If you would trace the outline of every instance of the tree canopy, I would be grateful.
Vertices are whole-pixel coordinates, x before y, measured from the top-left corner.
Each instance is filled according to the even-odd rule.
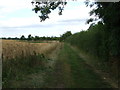
[[[69,31],[65,32],[62,36],[61,34],[60,41],[63,41],[67,38],[72,35],[71,31]]]
[[[42,14],[40,15],[39,16],[41,22],[47,20],[45,19],[49,18],[49,15],[53,9],[54,11],[58,6],[59,12],[59,13],[57,14],[62,15],[62,11],[64,10],[64,6],[68,3],[66,1],[62,0],[57,0],[53,1],[49,0],[45,1],[39,0],[35,0],[31,2],[34,8],[33,9],[34,12],[35,10],[35,14],[36,13],[40,12]]]
[[[91,7],[95,5],[97,5],[96,9],[95,7],[91,12],[90,10],[90,15],[92,15],[96,17],[99,17],[97,18],[102,20],[101,21],[104,25],[106,27],[105,31],[106,43],[105,41],[106,45],[106,48],[108,48],[108,51],[107,52],[112,55],[119,56],[120,54],[120,46],[119,48],[120,44],[120,40],[119,37],[120,33],[120,29],[119,25],[120,19],[120,1],[118,2],[97,2],[90,4],[91,3],[86,3],[86,5]],[[89,22],[87,23],[95,21],[95,19],[91,18],[87,21]]]

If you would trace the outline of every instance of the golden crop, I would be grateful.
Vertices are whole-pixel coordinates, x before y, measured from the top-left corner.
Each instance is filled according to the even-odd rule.
[[[23,42],[12,40],[2,40],[2,58],[3,60],[14,59],[18,57],[19,58],[20,57],[24,57],[25,56],[26,57],[30,55],[37,54],[41,54],[41,53],[47,56],[49,54],[57,47],[58,43],[59,42],[47,43],[35,43]]]

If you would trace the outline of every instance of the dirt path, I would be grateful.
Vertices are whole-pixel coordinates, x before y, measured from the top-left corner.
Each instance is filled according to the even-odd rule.
[[[43,87],[50,88],[111,88],[111,85],[110,85],[106,82],[95,72],[94,71],[89,65],[85,63],[83,59],[79,57],[79,55],[67,45],[65,45],[61,50],[59,54],[56,62],[53,69],[48,73],[46,77],[45,84]]]

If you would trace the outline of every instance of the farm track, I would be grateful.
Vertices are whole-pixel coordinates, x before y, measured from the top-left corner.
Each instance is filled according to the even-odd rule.
[[[61,49],[56,62],[55,63],[53,70],[47,74],[45,84],[43,87],[50,88],[111,88],[112,86],[102,79],[100,75],[97,74],[99,73],[94,72],[93,68],[87,64],[86,63],[73,49],[72,51],[72,48],[67,45],[66,45]]]

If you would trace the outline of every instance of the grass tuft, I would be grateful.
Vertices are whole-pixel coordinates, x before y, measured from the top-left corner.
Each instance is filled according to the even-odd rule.
[[[40,70],[46,70],[44,69],[48,66],[46,65],[48,60],[49,59],[45,58],[46,57],[42,54],[38,54],[40,55],[31,55],[28,57],[17,58],[15,59],[6,60],[4,61],[3,59],[3,71],[2,75],[3,83],[2,81],[3,87],[8,87],[6,88],[10,87],[10,81],[13,80],[19,80],[23,78],[21,77],[25,77],[24,76],[29,74],[38,72]]]

